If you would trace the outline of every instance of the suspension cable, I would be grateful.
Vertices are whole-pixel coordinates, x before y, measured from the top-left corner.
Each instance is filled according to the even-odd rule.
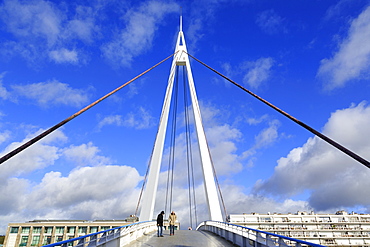
[[[215,178],[215,180],[219,194],[223,208],[225,217],[225,220],[226,222],[227,212],[225,204],[223,197],[223,196],[220,185],[219,186],[218,178],[216,172],[216,171],[213,160],[212,161],[212,156],[210,155],[211,162],[212,166],[213,173]],[[210,153],[210,150],[208,145],[207,143],[208,152]]]
[[[168,204],[169,206],[169,212],[173,211],[172,210],[173,193],[174,171],[175,158],[176,142],[177,115],[178,97],[178,67],[176,67],[174,91],[173,92],[173,101],[174,105],[172,109],[172,128],[171,133],[170,148],[170,152],[168,165],[167,178],[166,194],[165,205],[165,213],[167,209]]]
[[[81,114],[94,106],[110,96],[129,84],[135,80],[139,78],[156,67],[164,62],[176,54],[178,52],[175,52],[169,56],[153,66],[148,69],[127,82],[94,102],[64,120],[38,135],[22,145],[0,158],[0,164],[4,162],[25,149],[32,145],[41,139],[48,135],[68,122]]]
[[[192,213],[192,205],[194,205],[194,215],[195,223],[196,225],[198,221],[197,218],[197,214],[195,190],[194,177],[193,160],[191,140],[190,131],[190,122],[188,104],[188,99],[186,83],[186,77],[185,68],[183,65],[183,71],[184,103],[185,121],[186,143],[187,157],[188,179],[188,188],[189,202],[190,206],[189,208],[190,226],[193,227],[193,223],[192,222],[193,218]],[[192,197],[191,195],[193,195],[193,198]]]
[[[370,168],[370,162],[353,152],[335,141],[321,133],[304,123],[295,118],[274,105],[255,94],[242,86],[214,69],[198,59],[191,55],[187,53],[190,57],[222,77],[241,89],[264,103],[280,113],[301,126],[317,136],[328,143],[340,150],[346,154],[359,162],[369,168]]]

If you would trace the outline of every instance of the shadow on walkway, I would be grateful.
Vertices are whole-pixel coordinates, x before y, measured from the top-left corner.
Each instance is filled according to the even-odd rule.
[[[179,230],[175,231],[175,235],[171,236],[169,235],[169,231],[163,231],[165,237],[157,237],[157,232],[155,231],[145,236],[139,238],[135,241],[131,242],[128,246],[132,247],[151,246],[155,247],[159,246],[182,247],[200,246],[201,247],[212,247],[235,246],[232,243],[218,236],[213,233],[205,231],[199,231]]]

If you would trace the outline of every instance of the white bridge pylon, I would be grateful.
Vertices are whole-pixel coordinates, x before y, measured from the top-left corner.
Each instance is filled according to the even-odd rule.
[[[205,193],[208,205],[210,216],[210,220],[219,221],[223,221],[220,204],[215,181],[211,158],[202,122],[200,110],[195,88],[184,36],[182,29],[182,17],[180,17],[180,30],[177,39],[175,51],[176,53],[173,59],[169,77],[163,106],[158,130],[150,163],[150,167],[145,188],[143,195],[142,204],[140,215],[140,221],[149,221],[153,220],[153,214],[160,170],[162,159],[165,138],[168,121],[171,100],[176,68],[178,66],[185,66],[188,80],[194,118],[196,132],[198,140],[205,189]]]

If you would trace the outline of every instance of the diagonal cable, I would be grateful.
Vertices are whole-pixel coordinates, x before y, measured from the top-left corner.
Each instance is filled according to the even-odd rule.
[[[274,105],[255,94],[249,90],[240,85],[214,69],[193,56],[187,53],[190,57],[222,77],[238,87],[264,103],[285,116],[317,136],[328,143],[335,147],[346,154],[359,162],[369,168],[370,168],[370,162],[340,144],[328,137],[321,133],[304,123],[295,118]]]
[[[4,162],[20,152],[27,148],[48,135],[62,126],[81,114],[94,106],[110,96],[129,84],[135,80],[139,78],[156,67],[164,62],[176,54],[178,52],[174,52],[176,53],[172,54],[153,66],[140,74],[114,90],[97,100],[91,104],[82,109],[64,120],[50,128],[45,131],[12,151],[0,158],[0,164]]]

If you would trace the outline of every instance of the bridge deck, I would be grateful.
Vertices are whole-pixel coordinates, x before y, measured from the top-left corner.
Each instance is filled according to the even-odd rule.
[[[129,244],[130,247],[153,246],[189,247],[192,246],[213,247],[236,246],[230,242],[210,232],[203,231],[199,231],[179,230],[175,231],[175,235],[171,236],[169,235],[169,231],[163,231],[164,237],[157,237],[156,231],[149,234],[145,236],[141,237],[134,241]]]

